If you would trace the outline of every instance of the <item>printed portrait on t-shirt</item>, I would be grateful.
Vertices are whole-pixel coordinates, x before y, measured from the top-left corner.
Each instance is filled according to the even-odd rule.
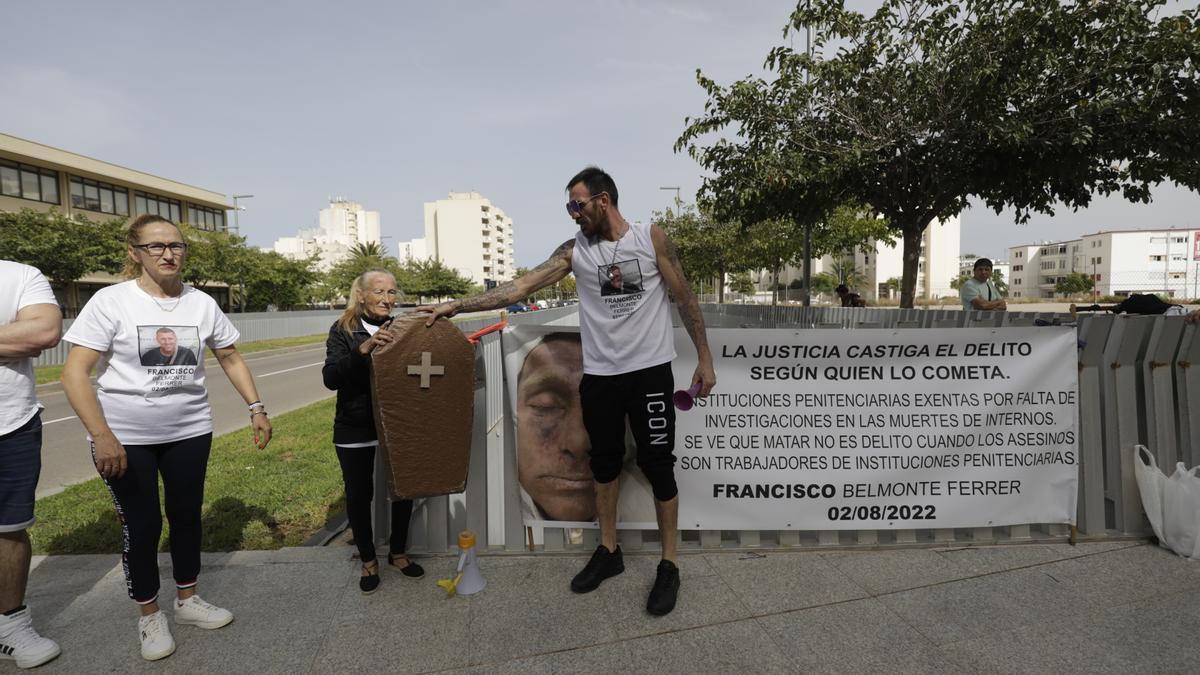
[[[607,265],[599,266],[598,271],[600,279],[601,296],[624,295],[643,292],[642,278],[639,261],[635,259],[618,261]]]
[[[138,326],[138,340],[141,365],[147,367],[152,377],[151,391],[165,391],[182,387],[190,383],[193,379],[201,347],[198,326],[177,326],[150,325],[152,326]]]

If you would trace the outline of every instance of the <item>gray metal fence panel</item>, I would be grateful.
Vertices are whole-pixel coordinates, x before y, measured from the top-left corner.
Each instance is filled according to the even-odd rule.
[[[1200,404],[1200,369],[1191,365],[1200,363],[1200,327],[1182,325],[1182,318],[1093,316],[1080,318],[1079,442],[1080,486],[1078,523],[1082,532],[1095,536],[1111,531],[1143,533],[1143,520],[1131,464],[1133,444],[1146,442],[1152,425],[1161,439],[1169,427],[1176,438],[1176,453],[1183,461],[1200,462]],[[467,519],[485,546],[495,550],[524,551],[530,540],[521,520],[518,488],[503,476],[515,475],[515,450],[508,418],[497,335],[484,338],[479,351],[482,390],[477,399],[477,441],[472,451],[471,476],[466,497]],[[1028,524],[1001,528],[882,531],[684,531],[682,548],[875,546],[892,544],[1056,540],[1066,538],[1064,525]],[[957,310],[890,310],[851,308],[768,308],[750,305],[704,306],[709,326],[808,327],[853,328],[861,322],[894,328],[917,325],[938,326],[1030,324],[1039,319],[1068,319],[1065,314],[1025,313],[983,313],[974,316]],[[595,547],[599,534],[594,530],[570,532],[562,528],[545,528],[542,537],[544,551],[585,551]],[[413,541],[414,550],[438,551],[454,544],[452,531],[436,541],[445,519],[436,503],[425,503],[420,542]],[[513,323],[570,323],[576,320],[571,307],[509,317]],[[621,531],[621,544],[630,550],[657,548],[656,531]],[[460,323],[466,334],[496,321],[494,317]],[[1115,516],[1107,522],[1105,506],[1111,500]],[[1167,364],[1151,368],[1151,361]],[[1147,405],[1147,394],[1157,400]]]

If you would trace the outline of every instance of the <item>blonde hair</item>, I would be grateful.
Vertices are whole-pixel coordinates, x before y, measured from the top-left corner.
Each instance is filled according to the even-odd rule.
[[[164,223],[175,227],[182,235],[182,231],[177,224],[160,216],[152,214],[143,214],[132,221],[126,232],[125,243],[129,246],[134,246],[140,243],[141,233],[146,226],[156,223]],[[127,278],[132,279],[140,276],[142,271],[142,265],[127,254],[125,261],[124,274]]]
[[[393,273],[385,269],[379,268],[370,268],[356,277],[349,290],[347,306],[338,321],[338,325],[346,332],[351,334],[354,330],[354,323],[360,319],[362,312],[362,297],[368,290],[367,283],[370,276],[378,274],[385,275],[395,281],[395,277]]]

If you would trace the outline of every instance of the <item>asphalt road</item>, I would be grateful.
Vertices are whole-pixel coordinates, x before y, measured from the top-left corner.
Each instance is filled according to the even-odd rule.
[[[39,387],[38,397],[46,407],[42,414],[44,429],[41,474],[36,494],[38,498],[56,493],[68,486],[96,476],[84,428],[70,407],[60,385],[54,384]],[[324,359],[324,343],[304,347],[253,353],[244,356],[253,374],[261,398],[272,415],[277,415],[332,396],[333,392],[325,389],[320,379],[320,367]],[[248,426],[248,413],[244,403],[214,359],[209,358],[206,363],[206,377],[216,436]],[[246,443],[252,443],[248,429]]]

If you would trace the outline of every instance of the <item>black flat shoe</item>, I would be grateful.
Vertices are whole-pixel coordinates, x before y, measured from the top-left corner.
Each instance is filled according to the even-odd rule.
[[[376,591],[381,583],[377,560],[363,565],[363,571],[373,570],[370,574],[361,576],[359,583],[360,591],[364,594],[370,594]]]
[[[398,556],[389,553],[388,556],[389,565],[395,567],[406,577],[412,579],[419,579],[424,577],[425,573],[423,568],[416,563],[410,560],[406,566],[400,567],[394,562]]]

